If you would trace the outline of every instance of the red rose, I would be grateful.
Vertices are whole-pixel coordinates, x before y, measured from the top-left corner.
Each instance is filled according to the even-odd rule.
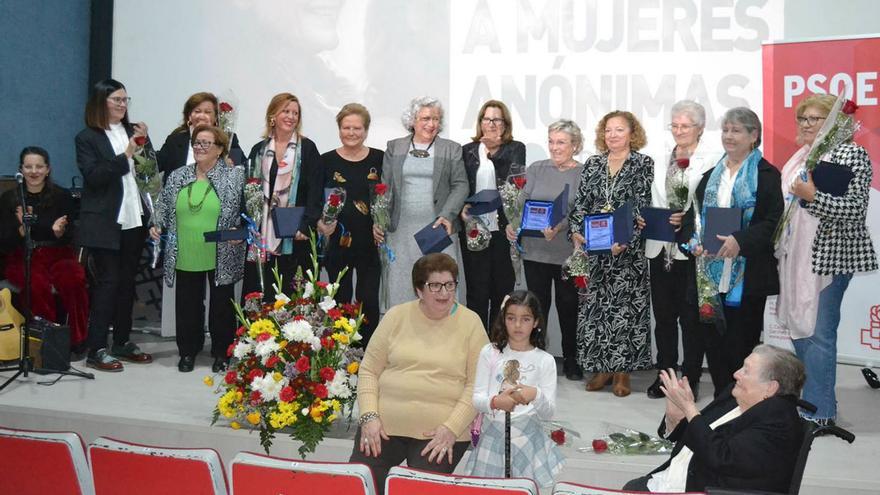
[[[266,366],[269,368],[274,368],[280,360],[280,359],[277,355],[273,355],[267,359]]]
[[[342,311],[338,308],[334,307],[327,311],[327,316],[333,320],[337,320],[343,316]]]
[[[676,164],[679,169],[684,170],[688,168],[689,166],[689,158],[682,158],[676,160]]]
[[[330,194],[328,198],[328,204],[332,207],[338,207],[341,201],[340,195],[336,194]]]
[[[565,433],[564,429],[560,428],[560,429],[552,431],[550,435],[551,439],[558,445],[564,445],[565,441]]]
[[[383,183],[379,183],[374,186],[374,191],[376,195],[384,195],[387,191],[387,185]]]
[[[849,115],[854,113],[859,107],[854,101],[850,100],[846,100],[846,101],[843,106],[841,111],[845,114]]]
[[[257,178],[251,178],[247,179],[247,184],[261,184],[261,179]],[[260,294],[257,292],[253,293],[251,294]]]
[[[577,288],[582,289],[586,289],[588,285],[588,279],[586,276],[580,275],[581,276],[576,276],[574,279],[574,284]]]
[[[607,442],[603,440],[599,439],[594,439],[592,442],[592,448],[595,453],[601,453],[606,451],[608,447]]]
[[[258,299],[262,299],[263,295],[262,292],[256,291],[249,293],[244,297],[245,300]]]
[[[257,391],[253,391],[250,395],[250,402],[255,405],[260,403],[262,401],[262,397],[261,392]]]
[[[308,356],[302,356],[296,361],[295,365],[296,369],[301,373],[307,372],[310,368],[310,362]]]
[[[479,234],[479,230],[475,228],[469,231],[468,236],[473,239],[477,238]]]
[[[233,109],[232,105],[227,102],[220,102],[219,106],[220,112],[229,112],[233,111]]]
[[[248,374],[248,381],[250,382],[254,380],[255,378],[264,376],[264,372],[260,369],[252,369]]]
[[[708,319],[713,317],[715,313],[713,306],[709,303],[704,303],[699,310],[700,317],[705,318],[703,319]]]
[[[335,370],[329,367],[322,367],[319,373],[320,377],[326,382],[329,382],[333,380],[335,376]]]
[[[146,141],[146,137],[144,136],[134,136],[134,141],[137,146],[144,146],[144,145]]]
[[[224,381],[228,384],[232,384],[236,382],[237,377],[237,373],[234,371],[228,371],[224,377]]]
[[[293,388],[289,386],[285,386],[280,392],[279,395],[280,400],[284,402],[291,402],[296,399],[297,395]]]
[[[313,392],[315,396],[321,399],[326,399],[328,395],[328,392],[326,386],[322,384],[316,384],[315,386],[314,384]]]
[[[527,180],[525,176],[517,176],[512,178],[512,180],[517,189],[523,189],[527,182]]]

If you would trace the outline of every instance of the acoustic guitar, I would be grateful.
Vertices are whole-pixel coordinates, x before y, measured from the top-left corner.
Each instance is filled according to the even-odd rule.
[[[0,291],[0,361],[20,359],[20,343],[21,329],[20,325],[24,323],[24,318],[14,307],[11,302],[11,292],[7,287]]]

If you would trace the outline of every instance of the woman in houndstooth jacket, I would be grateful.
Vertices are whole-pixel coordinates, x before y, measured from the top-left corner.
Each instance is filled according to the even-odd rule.
[[[804,178],[800,176],[807,156],[814,146],[823,124],[842,123],[842,127],[854,128],[854,121],[851,115],[855,108],[850,102],[835,104],[837,97],[830,95],[813,95],[800,102],[796,109],[798,140],[803,146],[789,161],[783,170],[782,193],[790,193],[801,200],[793,210],[788,228],[781,234],[776,253],[780,261],[780,300],[778,306],[780,323],[790,329],[797,354],[806,366],[807,378],[802,397],[817,406],[817,411],[807,418],[822,424],[833,423],[837,411],[835,394],[837,329],[839,323],[842,298],[854,273],[876,270],[878,266],[875,253],[865,221],[872,177],[872,165],[866,150],[849,139],[833,148],[819,159],[850,169],[853,176],[844,195],[836,195],[817,190],[810,173]],[[811,272],[805,272],[808,257],[811,265]]]

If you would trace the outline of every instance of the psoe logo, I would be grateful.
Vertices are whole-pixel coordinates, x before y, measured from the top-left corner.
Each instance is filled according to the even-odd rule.
[[[880,305],[875,305],[870,309],[869,316],[870,314],[869,328],[861,329],[861,344],[869,347],[874,350],[880,350]]]

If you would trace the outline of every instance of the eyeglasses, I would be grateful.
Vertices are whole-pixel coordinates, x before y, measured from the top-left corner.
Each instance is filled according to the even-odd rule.
[[[216,143],[208,141],[195,141],[192,145],[193,148],[208,149],[212,146],[216,144]]]
[[[458,282],[456,281],[450,281],[445,283],[433,282],[429,282],[424,285],[433,293],[439,293],[442,287],[447,292],[452,292],[457,288]]]
[[[503,118],[488,118],[484,117],[480,120],[483,124],[499,126],[497,125],[502,125],[505,123],[504,122]]]
[[[826,117],[812,116],[799,116],[795,118],[798,124],[798,125],[802,125],[807,124],[810,126],[816,125],[819,122],[826,119]]]
[[[131,97],[108,97],[107,99],[117,105],[129,105],[131,101]]]
[[[698,126],[695,125],[684,124],[667,124],[667,129],[671,131],[677,131],[686,132]]]

